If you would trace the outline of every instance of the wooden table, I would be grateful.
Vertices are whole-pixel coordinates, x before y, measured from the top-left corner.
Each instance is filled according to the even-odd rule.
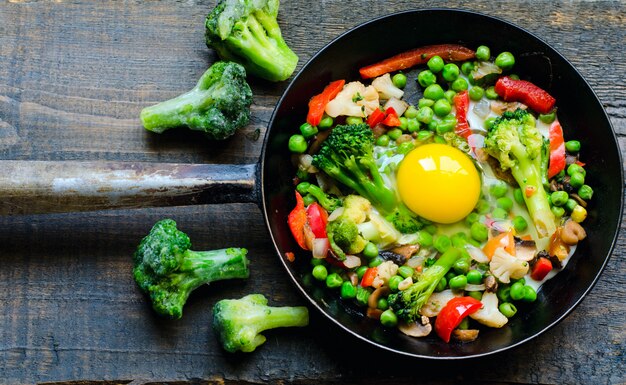
[[[489,384],[546,383],[625,384],[626,296],[626,230],[622,227],[617,247],[597,285],[573,314],[548,333],[516,349],[480,360],[452,363],[437,363],[406,359],[370,350],[313,312],[310,328],[267,333],[268,342],[252,355],[225,355],[210,330],[210,308],[217,299],[258,291],[283,304],[304,304],[275,257],[259,208],[253,204],[232,204],[0,218],[0,383],[92,381],[109,384],[166,381],[225,383],[328,383],[431,384],[464,381]],[[174,96],[192,87],[198,77],[216,57],[204,44],[204,18],[214,1],[62,1],[11,0],[0,3],[0,155],[1,159],[41,160],[121,160],[151,162],[252,163],[258,159],[268,119],[287,82],[276,84],[252,81],[255,97],[251,124],[221,146],[209,146],[202,136],[178,132],[156,137],[142,129],[137,118],[142,107]],[[626,26],[624,1],[583,2],[519,1],[431,1],[427,4],[410,1],[282,1],[279,21],[286,40],[305,63],[315,51],[345,30],[376,16],[424,5],[466,8],[505,18],[537,34],[564,54],[586,77],[606,107],[623,147],[626,142]],[[199,250],[234,245],[248,247],[254,264],[253,276],[246,282],[225,282],[201,289],[192,296],[180,321],[169,322],[156,318],[131,278],[131,255],[138,242],[156,220],[173,217],[190,236]]]

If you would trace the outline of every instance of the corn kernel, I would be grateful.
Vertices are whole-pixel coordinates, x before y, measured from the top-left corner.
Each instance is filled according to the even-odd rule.
[[[571,214],[571,219],[578,223],[582,222],[586,219],[587,215],[587,210],[583,207],[580,205],[576,205]]]

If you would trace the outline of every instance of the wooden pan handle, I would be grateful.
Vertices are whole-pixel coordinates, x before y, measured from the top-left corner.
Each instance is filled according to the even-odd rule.
[[[258,203],[257,164],[240,165],[206,164],[180,164],[109,162],[55,161],[24,161],[2,160],[0,164],[0,215],[32,214],[168,206],[214,203],[253,202]]]

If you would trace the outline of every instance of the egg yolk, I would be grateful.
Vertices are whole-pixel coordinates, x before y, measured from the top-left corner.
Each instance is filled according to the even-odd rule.
[[[480,194],[481,187],[480,176],[473,163],[468,156],[456,148],[443,144],[427,144],[418,147],[409,153],[400,164],[397,174],[397,184],[399,193],[405,205],[412,211],[423,218],[440,223],[453,223],[461,220],[469,214],[477,204]]]

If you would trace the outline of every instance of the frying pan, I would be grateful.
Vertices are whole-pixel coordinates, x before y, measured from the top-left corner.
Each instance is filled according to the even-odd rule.
[[[592,89],[572,65],[549,45],[530,33],[503,20],[468,11],[444,9],[430,9],[403,12],[375,19],[346,32],[323,48],[307,63],[293,80],[278,103],[270,122],[259,164],[248,165],[219,165],[65,162],[1,161],[3,173],[0,177],[0,214],[72,211],[207,203],[256,202],[261,206],[277,255],[294,284],[313,306],[338,326],[360,339],[384,349],[409,356],[434,359],[458,359],[482,356],[511,348],[538,336],[567,316],[593,287],[608,260],[614,245],[622,216],[623,176],[621,157],[615,135],[608,118]],[[332,80],[341,79],[358,80],[358,68],[412,48],[439,43],[460,43],[472,48],[485,43],[494,52],[511,51],[516,55],[516,73],[545,89],[557,99],[560,118],[566,137],[580,139],[587,171],[587,183],[596,189],[585,224],[588,234],[562,272],[542,286],[536,302],[523,307],[503,329],[483,329],[475,342],[463,344],[447,344],[435,337],[419,339],[405,336],[398,332],[382,329],[377,321],[367,319],[358,309],[338,299],[335,293],[317,287],[306,278],[310,268],[307,256],[298,250],[286,224],[286,218],[294,203],[292,178],[295,172],[287,146],[289,136],[295,132],[306,116],[308,99]],[[292,263],[285,258],[285,252],[296,252],[296,260]]]

